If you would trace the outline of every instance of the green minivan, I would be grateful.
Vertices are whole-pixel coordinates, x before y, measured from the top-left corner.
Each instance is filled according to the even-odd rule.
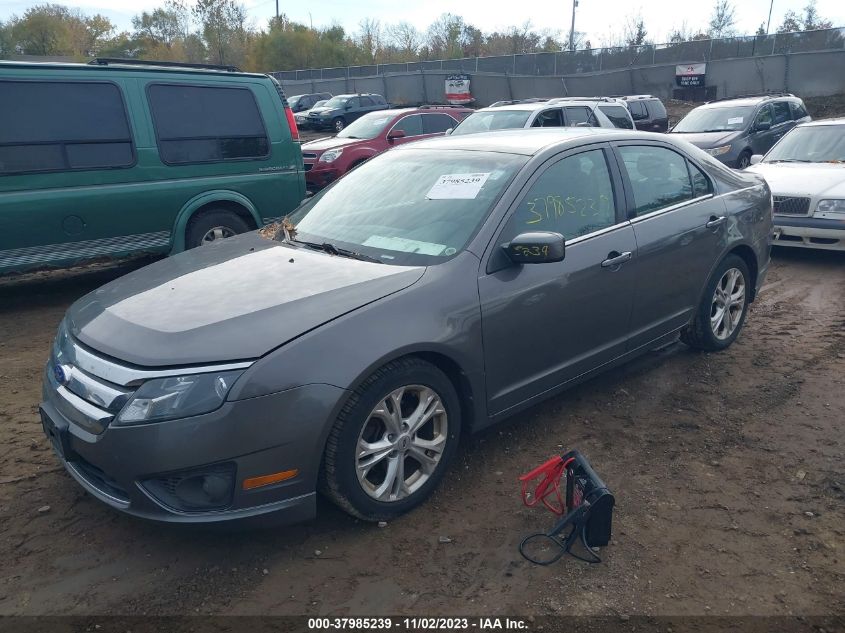
[[[234,68],[99,59],[87,64],[0,62],[0,274],[42,267],[64,267],[97,257],[115,258],[141,253],[174,253],[263,226],[291,212],[306,195],[304,173],[297,128],[279,82],[267,75],[241,72]]]

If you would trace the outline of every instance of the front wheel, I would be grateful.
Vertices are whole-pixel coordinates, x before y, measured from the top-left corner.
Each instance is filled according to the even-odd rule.
[[[747,151],[742,153],[739,157],[737,161],[737,169],[741,170],[746,168],[750,165],[751,153]]]
[[[375,372],[355,391],[341,412],[328,438],[320,484],[321,491],[349,514],[368,521],[386,520],[400,515],[421,504],[432,492],[441,480],[458,445],[461,425],[460,405],[456,391],[448,377],[434,365],[415,357],[391,362]]]
[[[338,133],[342,131],[346,126],[345,120],[341,117],[336,117],[333,121],[332,125],[335,132]]]
[[[709,280],[703,297],[693,320],[681,334],[681,340],[691,347],[707,351],[720,351],[730,346],[740,333],[746,319],[751,293],[751,281],[748,267],[744,260],[736,255],[729,255],[718,266]]]

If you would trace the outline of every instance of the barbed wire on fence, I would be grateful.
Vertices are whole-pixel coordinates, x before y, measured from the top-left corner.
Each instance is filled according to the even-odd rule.
[[[632,67],[662,64],[702,62],[724,59],[841,49],[845,48],[845,27],[818,30],[656,44],[497,56],[379,64],[272,72],[272,76],[285,81],[372,77],[386,74],[431,71],[504,73],[514,75],[554,76],[606,71]]]

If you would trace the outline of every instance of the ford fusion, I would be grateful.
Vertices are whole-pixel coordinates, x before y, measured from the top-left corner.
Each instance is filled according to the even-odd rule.
[[[41,414],[44,428],[68,473],[93,496],[128,514],[169,522],[222,521],[277,513],[276,519],[295,521],[315,515],[317,490],[353,515],[370,521],[393,517],[423,502],[444,476],[463,432],[477,431],[612,366],[680,337],[692,348],[720,351],[735,341],[768,267],[771,229],[771,193],[760,175],[731,171],[688,143],[661,135],[588,128],[501,132],[424,140],[377,156],[304,203],[280,230],[248,233],[159,261],[88,294],[70,308],[59,329],[45,373]]]

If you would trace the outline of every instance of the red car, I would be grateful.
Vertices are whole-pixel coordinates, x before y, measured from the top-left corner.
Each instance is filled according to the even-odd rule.
[[[422,107],[385,110],[368,113],[346,127],[337,136],[311,141],[301,146],[306,173],[306,182],[309,189],[314,190],[324,187],[364,161],[396,145],[444,134],[448,129],[453,128],[473,110],[467,108],[452,106],[420,106]]]

